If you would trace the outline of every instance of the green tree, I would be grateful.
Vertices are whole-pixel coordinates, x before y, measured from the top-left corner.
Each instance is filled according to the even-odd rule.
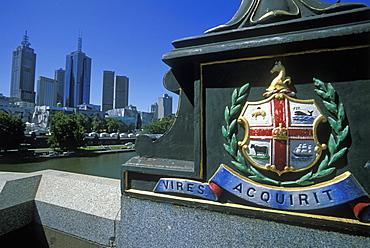
[[[86,131],[85,124],[86,126],[86,121],[85,117],[81,114],[72,113],[72,114],[68,116],[63,111],[59,111],[52,115],[52,121],[50,130],[52,134],[48,141],[50,147],[54,148],[58,148],[62,150],[75,150],[84,144],[84,134]]]
[[[3,111],[0,111],[0,151],[3,150],[7,150],[11,149],[18,148],[20,143],[24,142],[24,137],[25,125],[19,117],[11,117],[13,116]]]
[[[130,123],[127,127],[128,130],[126,131],[130,132],[134,132],[135,130],[135,125],[136,127],[135,123]]]
[[[146,124],[142,126],[143,130],[143,133],[158,134],[164,134],[171,126],[175,118],[175,116],[174,114],[170,114],[169,116],[156,120],[149,124]]]
[[[105,120],[100,118],[100,117],[96,115],[95,117],[94,115],[91,125],[91,130],[94,132],[100,132],[105,129],[106,129],[106,124]]]
[[[109,117],[105,119],[106,121],[106,125],[108,133],[113,133],[118,132],[120,124],[119,123],[117,119],[110,117]]]
[[[118,131],[121,132],[128,132],[128,125],[125,124],[122,120],[118,120],[119,126]]]
[[[92,119],[93,118],[89,117],[87,118],[86,119],[86,127],[85,125],[86,130],[88,133],[92,132]]]

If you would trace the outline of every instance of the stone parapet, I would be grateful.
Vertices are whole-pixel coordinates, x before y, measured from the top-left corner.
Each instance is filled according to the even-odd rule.
[[[116,234],[115,229],[120,217],[120,180],[49,170],[39,171],[41,172],[27,173],[0,173],[0,185],[2,190],[0,194],[1,201],[0,202],[0,236],[24,227],[32,223],[36,223],[44,226],[44,234],[42,238],[46,238],[49,244],[56,243],[71,242],[71,240],[86,240],[83,242],[100,244],[102,247],[111,246],[114,242]],[[48,234],[53,233],[52,237]]]

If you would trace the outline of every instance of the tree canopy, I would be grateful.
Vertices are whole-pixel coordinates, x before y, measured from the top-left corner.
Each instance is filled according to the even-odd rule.
[[[170,114],[169,116],[156,120],[149,124],[146,124],[142,126],[143,130],[143,133],[158,134],[164,134],[171,126],[175,118],[175,116],[174,114]]]
[[[11,117],[13,116],[3,111],[0,111],[0,150],[6,150],[4,151],[11,149],[18,148],[20,143],[24,142],[24,137],[25,125],[19,117]]]
[[[109,117],[105,119],[106,121],[107,129],[108,133],[115,133],[119,131],[120,123],[117,119],[110,117]]]
[[[91,126],[91,130],[94,132],[100,132],[105,129],[106,129],[106,123],[105,119],[99,118],[99,116],[94,116],[92,120]]]
[[[52,115],[51,120],[51,127],[50,132],[51,130],[52,136],[48,140],[50,147],[54,148],[58,148],[62,150],[75,150],[84,144],[84,135],[86,131],[86,121],[85,117],[81,114],[73,113],[70,115],[66,115],[63,111],[58,111]]]
[[[131,123],[129,126],[122,121],[112,117],[108,117],[104,119],[97,116],[94,116],[91,121],[91,131],[94,132],[101,132],[105,131],[109,133],[124,132],[131,132],[135,130],[135,123]]]

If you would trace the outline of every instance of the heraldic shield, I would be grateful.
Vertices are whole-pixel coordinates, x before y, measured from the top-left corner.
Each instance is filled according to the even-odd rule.
[[[244,139],[237,144],[241,146],[243,154],[252,165],[258,168],[275,172],[280,176],[284,173],[289,172],[298,172],[306,170],[313,166],[319,159],[323,150],[327,148],[325,144],[320,144],[316,134],[317,127],[320,122],[327,121],[313,99],[309,100],[299,100],[282,93],[275,94],[264,100],[256,102],[247,102],[244,107],[238,119],[239,123],[243,124],[245,131]]]

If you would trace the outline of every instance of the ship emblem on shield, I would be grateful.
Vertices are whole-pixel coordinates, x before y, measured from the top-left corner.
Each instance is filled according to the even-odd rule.
[[[320,110],[314,100],[298,100],[285,94],[274,94],[266,99],[258,102],[247,102],[244,107],[238,119],[239,123],[243,124],[245,131],[244,139],[238,143],[242,150],[243,154],[252,165],[258,168],[275,172],[279,175],[288,172],[298,172],[306,170],[312,167],[319,159],[323,150],[326,149],[326,145],[320,143],[316,135],[316,129],[320,122],[326,121]]]

